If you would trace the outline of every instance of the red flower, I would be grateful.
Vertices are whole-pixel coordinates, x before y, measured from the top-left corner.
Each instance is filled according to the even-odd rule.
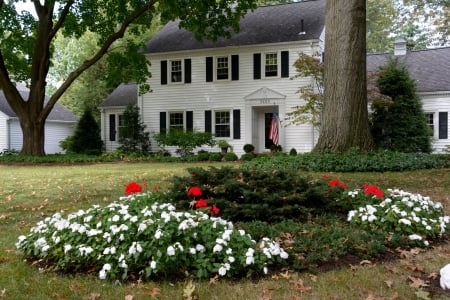
[[[187,193],[188,196],[198,197],[202,196],[202,190],[198,187],[190,187]]]
[[[191,177],[196,177],[198,175],[195,173],[190,174],[193,176]]]
[[[379,198],[380,198],[384,197],[384,193],[376,186],[363,185],[363,188],[366,195],[374,195]]]
[[[139,193],[142,192],[142,186],[135,182],[128,183],[125,189],[125,193],[128,195],[135,193]]]
[[[157,192],[159,191],[160,187],[160,185],[159,184],[155,184],[153,188],[154,191]]]
[[[196,208],[200,208],[207,207],[207,205],[208,205],[206,200],[204,199],[198,199],[200,200],[196,201],[195,206]]]
[[[325,175],[322,175],[322,178],[325,179],[329,179],[329,176]]]
[[[346,189],[348,187],[347,184],[338,180],[331,180],[329,183],[329,187],[338,187],[344,189]]]
[[[218,215],[220,213],[220,209],[214,205],[210,207],[207,208],[215,215]]]

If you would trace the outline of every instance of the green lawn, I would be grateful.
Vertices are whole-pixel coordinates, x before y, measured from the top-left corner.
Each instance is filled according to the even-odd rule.
[[[55,273],[49,270],[41,271],[39,262],[26,262],[16,254],[14,245],[19,235],[24,234],[39,220],[58,211],[71,212],[89,207],[94,204],[106,204],[123,195],[125,184],[131,181],[147,182],[149,190],[155,185],[165,186],[164,182],[167,177],[176,174],[186,175],[184,169],[194,164],[180,163],[118,163],[112,164],[41,166],[0,165],[0,298],[9,299],[125,299],[127,295],[131,299],[183,299],[183,291],[190,282],[182,279],[172,282],[151,282],[143,283],[136,280],[122,284],[100,281],[95,274],[79,275]],[[303,273],[279,273],[263,280],[222,280],[206,282],[194,282],[195,292],[202,299],[376,299],[426,299],[427,293],[429,299],[448,299],[449,295],[442,292],[437,288],[439,268],[450,262],[450,243],[444,243],[422,252],[408,251],[393,253],[401,257],[390,261],[367,262],[351,261],[339,269],[333,269],[315,274]],[[394,187],[431,196],[432,200],[442,202],[450,215],[450,170],[444,169],[396,173],[336,173],[326,174],[345,181],[355,187],[364,183],[377,184],[384,188]],[[195,166],[204,166],[212,164],[200,164]],[[325,174],[312,174],[318,177]]]

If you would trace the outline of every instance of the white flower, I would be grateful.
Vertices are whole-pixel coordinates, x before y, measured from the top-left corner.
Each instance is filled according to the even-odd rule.
[[[408,238],[411,240],[422,240],[422,237],[421,236],[416,234],[411,234],[413,235],[409,235]]]
[[[205,247],[203,245],[197,244],[196,246],[196,250],[201,253],[203,253],[205,251]]]
[[[281,250],[280,257],[283,259],[287,259],[288,257],[288,253],[283,250]]]
[[[64,252],[65,254],[71,250],[72,248],[73,247],[69,244],[65,244],[64,247]]]
[[[152,269],[156,269],[156,261],[152,260],[150,264],[150,268]]]
[[[162,229],[157,229],[156,233],[155,234],[155,239],[159,239],[163,234],[161,230]]]
[[[377,220],[377,217],[375,215],[371,215],[368,217],[368,221],[370,222],[374,222],[373,221]]]
[[[249,265],[254,263],[255,262],[254,257],[250,256],[246,257],[246,265]]]
[[[120,220],[120,216],[116,215],[115,214],[112,218],[113,223],[114,222],[118,222]]]
[[[268,273],[268,269],[269,268],[265,267],[263,269],[264,274],[267,274]]]
[[[120,267],[124,269],[128,268],[128,266],[125,260],[122,260],[120,264],[119,263],[119,267]]]
[[[170,256],[174,256],[175,254],[175,248],[173,246],[169,246],[167,249],[167,255]]]
[[[103,280],[104,279],[106,279],[106,275],[107,275],[105,270],[101,269],[103,270],[100,270],[99,274],[99,278]]]
[[[399,220],[398,223],[401,224],[402,223],[406,225],[411,225],[411,221],[403,218]]]
[[[222,245],[218,244],[216,244],[213,249],[213,253],[217,252],[221,252],[223,248]]]
[[[227,271],[225,267],[223,266],[219,268],[218,273],[220,276],[225,276]]]
[[[103,266],[103,270],[107,271],[111,270],[111,265],[110,264],[106,264]]]
[[[235,258],[231,256],[229,258],[228,256],[228,261],[231,263],[235,262]]]

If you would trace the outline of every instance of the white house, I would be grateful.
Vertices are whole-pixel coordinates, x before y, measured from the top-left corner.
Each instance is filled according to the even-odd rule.
[[[67,137],[73,134],[77,120],[75,115],[60,105],[56,104],[46,120],[45,127],[45,153],[49,154],[58,153],[62,153],[65,151],[60,148],[59,142],[63,140]],[[7,102],[3,92],[0,89],[0,152],[7,150],[16,150],[21,151],[23,140],[22,130],[20,126],[19,120],[16,115]],[[29,91],[22,86],[18,86],[18,90],[24,99],[28,98]]]
[[[168,22],[147,44],[146,56],[151,62],[150,70],[153,75],[149,80],[152,92],[139,96],[135,85],[136,102],[140,108],[142,119],[151,133],[180,128],[211,132],[219,139],[225,139],[232,145],[236,154],[243,154],[243,144],[254,144],[256,152],[265,152],[272,144],[269,131],[272,117],[274,113],[279,117],[279,143],[285,152],[293,148],[300,152],[309,152],[314,146],[318,137],[318,130],[309,124],[289,126],[285,115],[301,103],[301,95],[297,94],[299,87],[312,83],[310,78],[290,79],[297,73],[293,65],[301,52],[311,55],[323,52],[325,5],[325,0],[312,0],[286,4],[260,7],[246,15],[240,22],[240,31],[229,39],[220,39],[216,42],[196,40],[191,33],[178,27],[178,22]],[[436,84],[418,85],[424,104],[424,109],[431,114],[429,118],[435,129],[434,148],[439,152],[450,140],[443,133],[448,126],[446,113],[450,110],[448,49],[417,51],[431,59],[438,58],[437,62],[420,64],[420,56],[411,61],[419,64],[409,67],[413,77],[428,78]],[[111,122],[113,114],[120,114],[120,100],[116,99],[112,106],[102,104],[102,135],[107,145],[109,137],[117,140],[116,129],[110,130],[111,124],[117,127],[117,121]],[[368,71],[375,69],[386,61],[387,54],[368,56]],[[427,64],[441,71],[426,69]],[[405,57],[412,55],[416,57],[416,52],[408,52]],[[433,81],[431,74],[439,80]]]

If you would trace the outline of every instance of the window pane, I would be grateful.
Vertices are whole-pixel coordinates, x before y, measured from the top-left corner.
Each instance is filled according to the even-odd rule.
[[[278,67],[277,64],[277,53],[267,53],[265,57],[265,76],[268,77],[277,76]]]
[[[215,112],[215,136],[218,137],[230,137],[230,112],[228,111],[217,111],[219,112]]]
[[[173,113],[170,113],[169,116],[169,128],[172,129],[184,129],[183,114],[182,112],[177,112]]]
[[[217,80],[229,79],[228,78],[228,57],[218,57],[217,60]]]
[[[427,122],[431,130],[431,131],[430,135],[433,136],[434,134],[434,114],[432,113],[426,113]]]
[[[182,82],[182,64],[181,60],[176,60],[178,61],[171,61],[171,82]]]

